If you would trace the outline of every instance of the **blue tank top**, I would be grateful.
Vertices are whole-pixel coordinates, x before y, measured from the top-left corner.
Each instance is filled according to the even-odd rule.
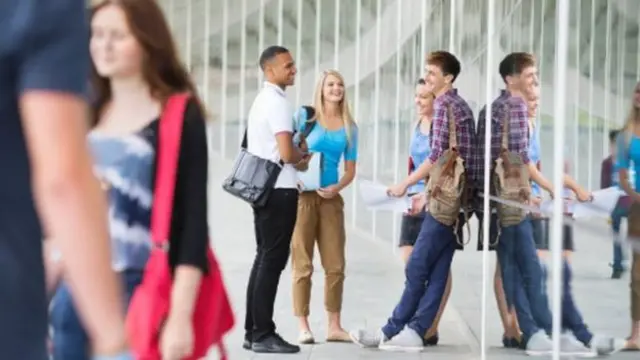
[[[414,165],[414,170],[418,167],[429,157],[431,152],[430,134],[423,134],[420,128],[420,122],[415,127],[412,136],[409,149],[411,160]],[[408,189],[408,193],[415,193],[424,192],[426,184],[424,178]]]

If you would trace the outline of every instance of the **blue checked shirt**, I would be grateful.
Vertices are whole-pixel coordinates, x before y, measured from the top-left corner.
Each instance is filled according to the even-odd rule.
[[[463,160],[469,179],[469,184],[473,185],[478,164],[474,160],[474,143],[475,125],[473,113],[467,102],[463,98],[459,96],[456,89],[452,89],[444,94],[436,98],[434,102],[434,113],[432,121],[431,144],[431,152],[428,159],[432,164],[437,162],[445,150],[449,149],[449,126],[447,114],[448,107],[451,106],[455,120],[458,150],[460,155]]]
[[[507,91],[502,90],[500,95],[492,102],[491,147],[491,158],[490,163],[492,168],[499,154],[501,148],[503,131],[502,123],[506,117],[509,121],[508,151],[519,153],[525,164],[530,162],[528,151],[529,147],[528,108],[525,100],[519,97],[511,96]],[[485,142],[486,105],[480,112],[478,120],[478,132],[476,138],[477,142],[475,160],[478,164],[476,178],[476,187],[481,192],[484,186]]]

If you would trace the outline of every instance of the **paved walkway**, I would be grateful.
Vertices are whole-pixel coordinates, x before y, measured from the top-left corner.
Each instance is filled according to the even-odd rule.
[[[241,349],[243,331],[245,288],[255,250],[251,210],[248,206],[223,192],[220,185],[233,164],[213,156],[211,163],[210,220],[214,246],[222,264],[228,286],[237,315],[237,326],[227,341],[231,359],[344,359],[458,359],[462,360],[479,359],[481,284],[482,255],[472,248],[456,254],[453,268],[454,280],[452,297],[440,327],[441,346],[431,348],[419,354],[400,354],[362,349],[352,344],[320,344],[304,347],[300,354],[288,356],[257,355]],[[348,329],[364,326],[374,328],[383,325],[399,297],[404,280],[401,262],[391,252],[389,243],[368,239],[349,230],[347,246],[347,277],[344,296],[343,324]],[[611,251],[607,243],[578,230],[576,237],[578,255],[574,262],[576,271],[574,293],[586,319],[592,329],[621,337],[626,335],[629,327],[629,297],[628,278],[616,281],[608,280],[609,270],[607,265]],[[292,314],[291,283],[290,267],[286,268],[281,280],[275,314],[278,330],[284,338],[293,341],[297,338],[297,324]],[[508,351],[500,348],[502,331],[496,309],[491,281],[489,296],[488,331],[489,359],[516,359],[525,356],[519,351]],[[323,301],[323,276],[320,270],[313,275],[313,282],[311,323],[317,339],[323,339],[325,332]],[[617,354],[611,359],[638,359],[638,354]],[[493,253],[490,257],[492,272],[495,259]],[[316,269],[322,268],[316,260]]]

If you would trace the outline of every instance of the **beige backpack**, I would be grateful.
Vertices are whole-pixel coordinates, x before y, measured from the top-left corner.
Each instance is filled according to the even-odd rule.
[[[494,184],[497,197],[510,202],[522,204],[528,204],[531,193],[530,176],[528,166],[519,154],[508,150],[508,140],[510,128],[509,112],[507,111],[502,123],[503,129],[500,152],[495,162],[493,177]],[[499,222],[502,227],[515,225],[524,220],[528,212],[522,208],[496,202],[495,206],[497,210],[498,218]]]
[[[457,139],[455,122],[451,106],[449,106],[447,112],[449,131],[449,148],[444,152],[433,166],[429,176],[429,180],[426,189],[428,201],[428,211],[437,221],[447,226],[454,226],[457,230],[460,217],[460,212],[461,208],[465,208],[465,216],[468,221],[468,214],[466,210],[468,191],[466,184],[467,180],[464,161],[461,157],[457,148]]]

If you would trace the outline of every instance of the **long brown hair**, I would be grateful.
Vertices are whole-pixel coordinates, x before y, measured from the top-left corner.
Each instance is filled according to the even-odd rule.
[[[202,105],[197,96],[197,92],[187,69],[181,62],[169,27],[161,9],[156,0],[103,0],[93,2],[91,16],[92,20],[96,13],[105,7],[111,5],[116,6],[123,10],[132,34],[140,44],[145,54],[142,67],[142,76],[149,86],[153,97],[164,103],[170,95],[179,92],[190,92],[202,110]],[[92,125],[97,124],[99,117],[105,106],[112,98],[110,80],[99,75],[93,63],[91,80],[93,88],[94,101]]]

